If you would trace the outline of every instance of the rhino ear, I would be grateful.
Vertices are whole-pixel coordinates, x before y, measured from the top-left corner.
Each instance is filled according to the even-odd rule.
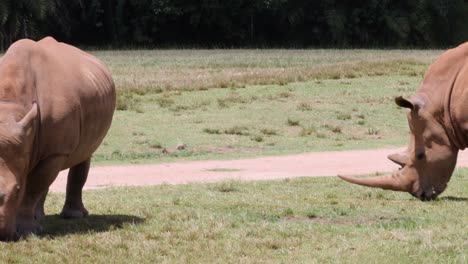
[[[395,102],[398,106],[411,109],[412,111],[414,108],[414,106],[412,102],[406,99],[405,99],[401,96],[395,98]]]
[[[422,109],[425,103],[424,104],[424,99],[418,96],[411,98],[413,99],[408,100],[404,98],[401,96],[395,98],[395,102],[398,106],[411,109],[412,111],[417,112],[421,109]]]
[[[28,113],[18,122],[18,125],[22,128],[26,130],[27,129],[31,126],[33,122],[32,122],[38,115],[38,106],[36,102],[33,102],[32,106]]]

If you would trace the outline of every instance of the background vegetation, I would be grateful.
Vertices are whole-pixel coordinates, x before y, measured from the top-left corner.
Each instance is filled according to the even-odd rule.
[[[51,35],[62,41],[83,45],[106,46],[192,46],[218,47],[271,46],[294,47],[324,46],[345,47],[405,47],[409,46],[430,47],[444,47],[458,44],[468,39],[468,2],[464,0],[362,0],[355,1],[339,0],[132,0],[0,0],[0,48],[4,49],[14,40],[25,37],[36,38],[46,35]]]

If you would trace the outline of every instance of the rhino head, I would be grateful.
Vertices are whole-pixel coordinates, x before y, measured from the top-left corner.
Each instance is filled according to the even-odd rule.
[[[428,98],[423,95],[417,95],[409,100],[399,97],[395,99],[396,104],[400,106],[408,109],[407,117],[410,129],[410,137],[409,144],[405,152],[393,154],[388,156],[389,159],[401,166],[399,170],[389,175],[366,178],[359,178],[339,176],[343,180],[360,185],[398,191],[408,192],[419,199],[425,201],[434,199],[445,190],[450,179],[456,164],[458,152],[458,148],[454,147],[449,138],[444,128],[444,113],[432,103]]]
[[[32,124],[38,113],[37,105],[34,103],[31,109],[27,111],[15,104],[2,102],[0,105],[0,240],[6,240],[13,239],[16,235],[16,224],[18,211],[24,195],[26,178],[31,156],[34,138],[33,128]]]

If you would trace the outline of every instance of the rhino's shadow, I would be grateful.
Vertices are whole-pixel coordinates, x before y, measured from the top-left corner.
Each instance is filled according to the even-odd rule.
[[[89,215],[88,217],[81,219],[64,219],[57,215],[48,215],[40,222],[44,229],[40,236],[53,238],[70,234],[83,234],[104,232],[123,228],[127,225],[135,225],[142,224],[146,219],[129,215]]]
[[[452,201],[468,201],[468,198],[464,197],[447,196],[446,196],[444,197],[440,197],[439,200]]]

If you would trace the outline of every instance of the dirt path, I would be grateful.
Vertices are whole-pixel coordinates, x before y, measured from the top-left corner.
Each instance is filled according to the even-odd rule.
[[[95,167],[91,168],[85,188],[90,189],[129,185],[133,186],[167,184],[180,184],[196,182],[214,182],[228,179],[249,180],[260,180],[290,178],[308,176],[312,177],[321,176],[351,175],[366,174],[396,170],[398,166],[389,161],[385,156],[403,149],[390,149],[326,152],[322,152],[273,157],[265,157],[249,159],[217,161],[198,161],[144,165],[126,165]],[[62,193],[65,189],[67,171],[62,171],[49,190]],[[457,167],[468,167],[468,152],[460,152]]]

